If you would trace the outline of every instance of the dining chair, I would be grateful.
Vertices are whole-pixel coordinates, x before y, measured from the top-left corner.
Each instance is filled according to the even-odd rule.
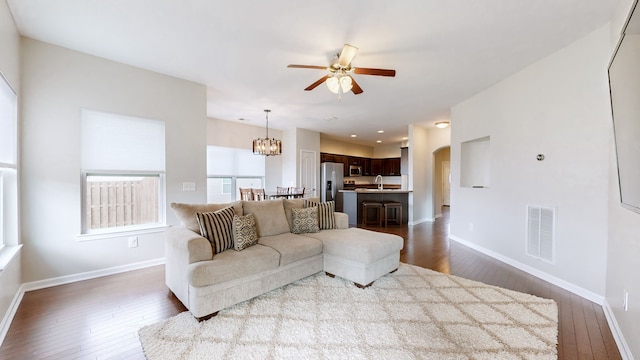
[[[299,188],[291,187],[289,190],[289,194],[294,198],[300,198],[304,197],[304,193],[305,189],[304,187]]]
[[[289,193],[289,188],[287,187],[283,187],[277,186],[277,187],[276,195],[288,195]]]
[[[265,193],[264,189],[260,188],[261,189],[253,189],[252,187],[251,191],[253,196],[253,200],[258,201],[266,200],[265,199]]]
[[[253,200],[253,193],[251,188],[239,188],[241,201],[242,200],[249,201]]]

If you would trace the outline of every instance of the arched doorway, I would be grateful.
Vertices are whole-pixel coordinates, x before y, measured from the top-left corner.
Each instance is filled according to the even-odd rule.
[[[433,184],[433,205],[435,218],[442,216],[442,211],[443,207],[448,207],[451,205],[450,200],[450,151],[450,146],[445,146],[437,149],[433,154],[434,159]]]

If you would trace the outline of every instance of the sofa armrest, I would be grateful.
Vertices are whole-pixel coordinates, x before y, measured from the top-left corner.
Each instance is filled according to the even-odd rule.
[[[213,251],[209,241],[191,230],[181,227],[170,227],[165,230],[165,283],[178,298],[188,307],[188,283],[187,278],[190,264],[202,261],[213,259]]]
[[[213,257],[213,250],[210,243],[207,239],[192,231],[183,227],[170,227],[166,229],[166,258],[172,257],[186,265],[200,261],[211,260]]]
[[[334,212],[334,215],[336,223],[336,228],[339,229],[346,229],[349,227],[348,220],[348,214],[340,212]]]

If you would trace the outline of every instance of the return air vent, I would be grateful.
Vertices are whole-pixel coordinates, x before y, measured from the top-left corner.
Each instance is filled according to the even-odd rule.
[[[527,209],[528,216],[527,221],[527,254],[538,259],[553,263],[554,261],[555,237],[555,215],[556,209],[552,207],[528,206]]]

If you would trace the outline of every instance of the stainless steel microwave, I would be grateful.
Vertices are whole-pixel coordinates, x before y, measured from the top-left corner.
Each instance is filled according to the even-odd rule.
[[[354,165],[350,165],[349,168],[349,172],[348,176],[352,176],[350,177],[357,176],[362,176],[362,167],[360,166]]]

